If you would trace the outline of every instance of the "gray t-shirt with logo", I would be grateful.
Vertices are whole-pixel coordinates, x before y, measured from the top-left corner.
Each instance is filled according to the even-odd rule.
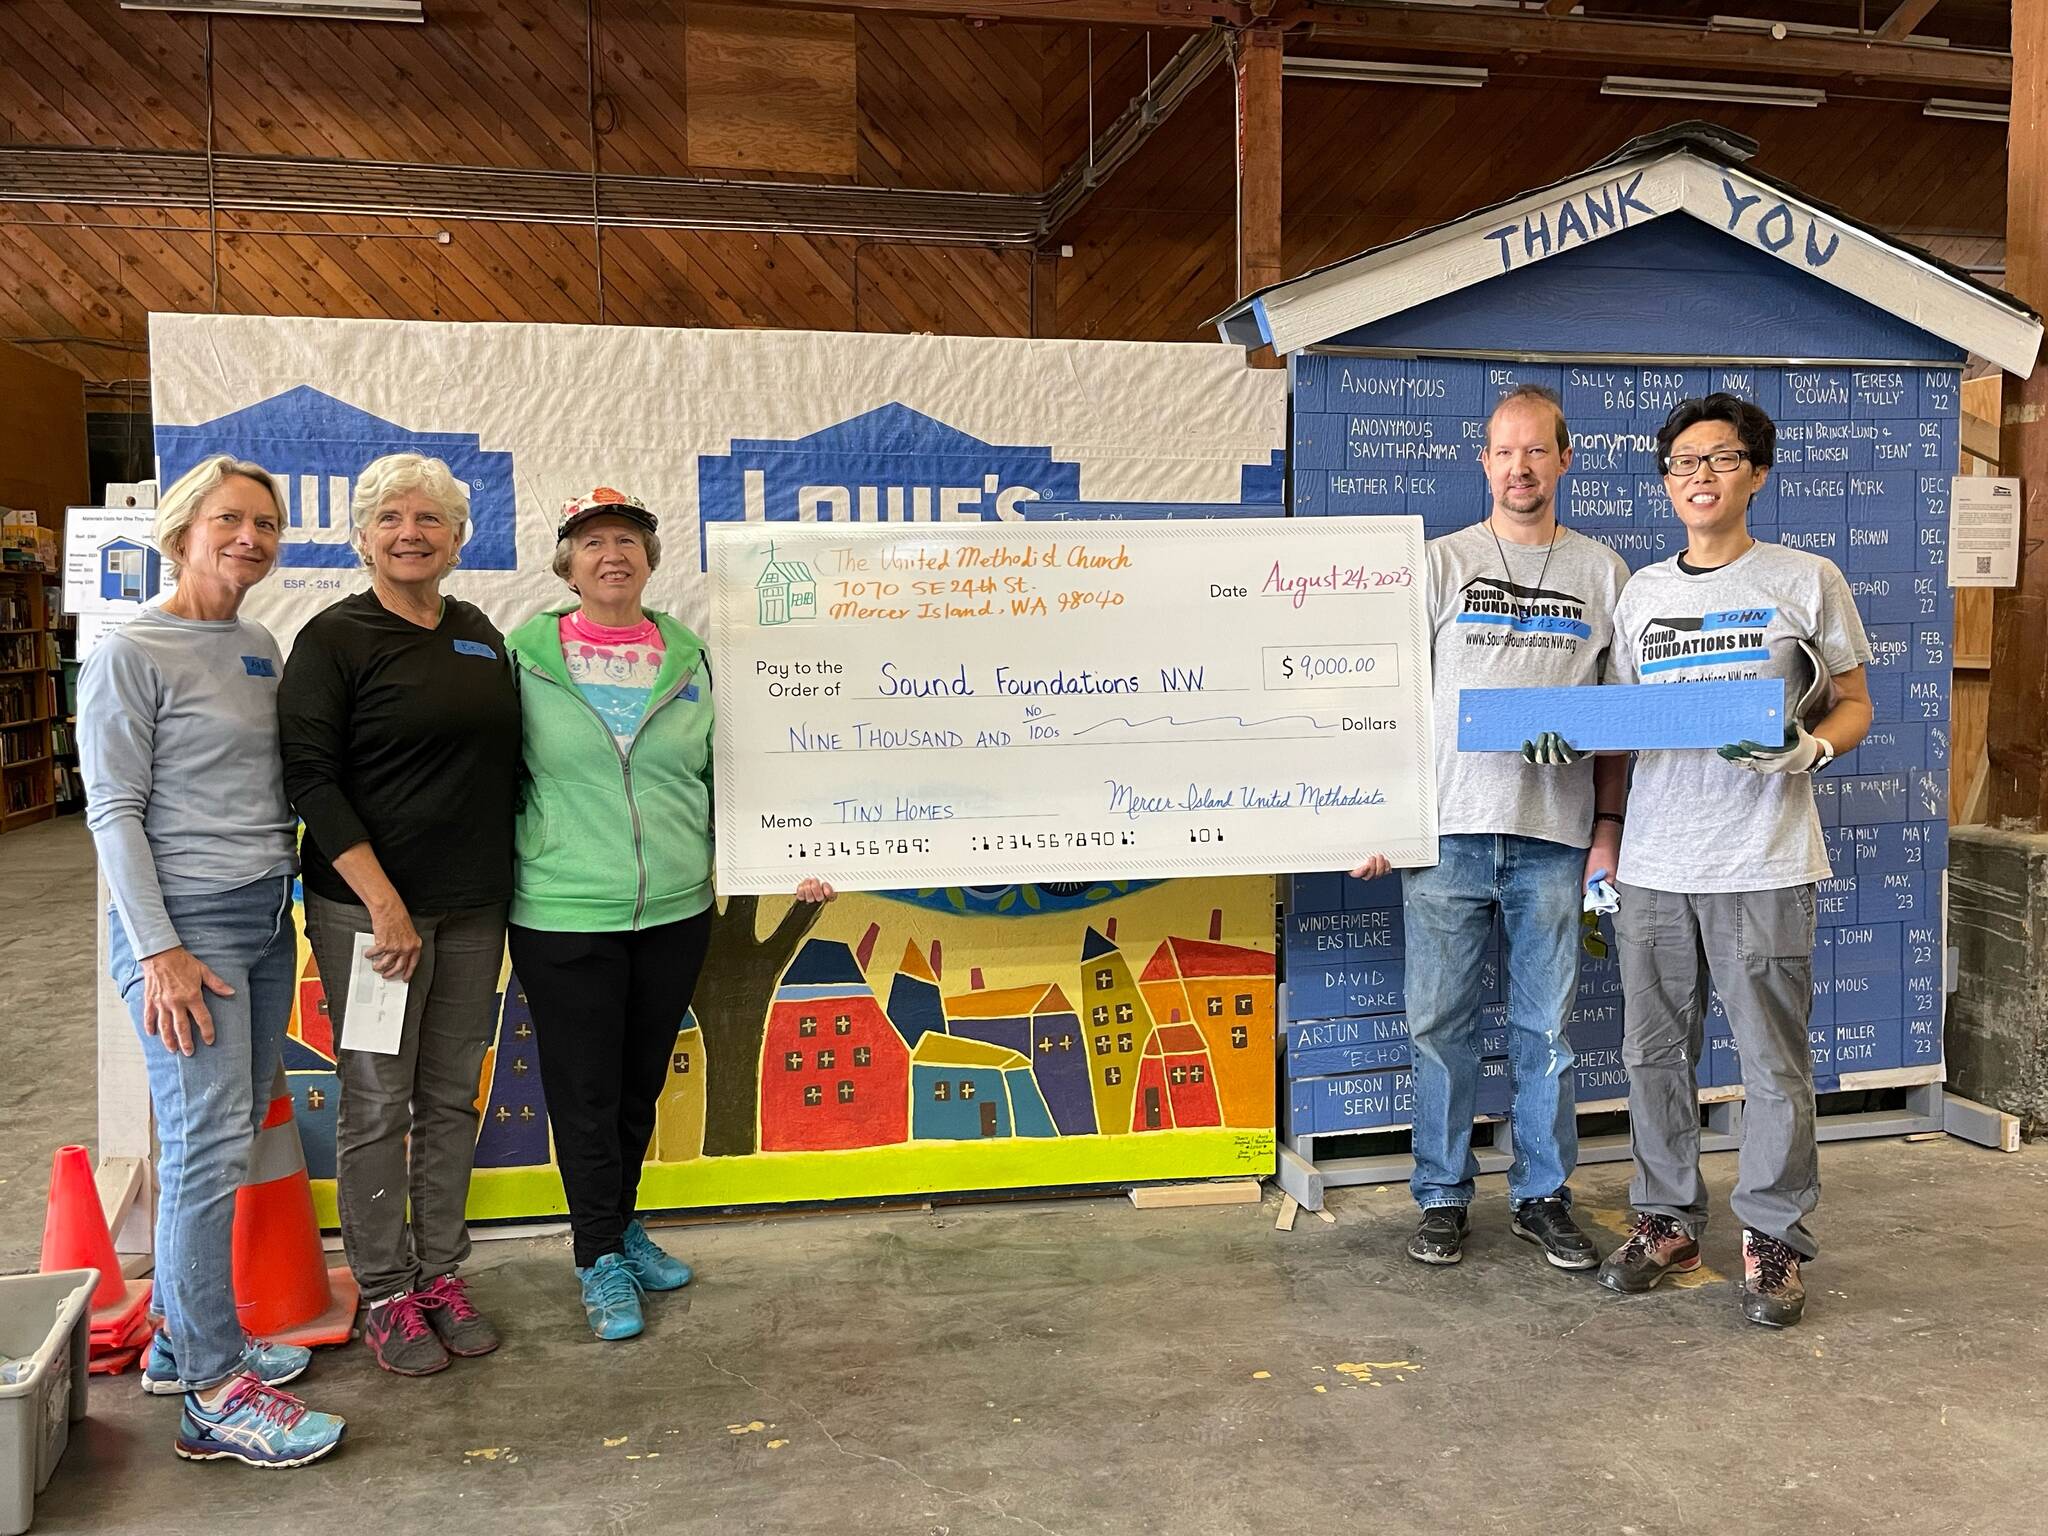
[[[1705,680],[1774,677],[1803,681],[1806,664],[1795,642],[1804,640],[1819,652],[1831,677],[1868,663],[1873,656],[1845,578],[1832,561],[1805,551],[1760,541],[1729,565],[1693,575],[1680,568],[1676,557],[1642,569],[1628,582],[1615,616],[1614,679],[1622,683],[1675,684]],[[1828,879],[1831,875],[1809,774],[1757,774],[1703,749],[1640,752],[1635,759],[1618,875],[1622,883],[1675,893],[1719,893],[1778,889]]]
[[[1559,529],[1553,546],[1527,546],[1500,539],[1484,521],[1428,542],[1439,833],[1515,834],[1579,848],[1589,847],[1594,794],[1591,756],[1571,766],[1529,765],[1516,752],[1459,752],[1457,745],[1460,689],[1592,685],[1602,682],[1613,637],[1612,614],[1629,572],[1623,560],[1605,545],[1568,529]]]

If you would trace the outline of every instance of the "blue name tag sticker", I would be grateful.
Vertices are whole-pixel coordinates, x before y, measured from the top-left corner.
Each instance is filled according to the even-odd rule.
[[[456,639],[451,643],[458,654],[477,656],[489,659],[496,659],[497,654],[491,646],[485,643],[461,639]]]
[[[274,664],[271,658],[259,656],[244,655],[241,659],[244,665],[246,674],[252,677],[263,678],[276,678]]]

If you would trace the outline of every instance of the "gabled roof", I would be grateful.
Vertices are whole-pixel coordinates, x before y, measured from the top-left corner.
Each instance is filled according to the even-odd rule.
[[[1152,956],[1140,978],[1141,982],[1159,982],[1187,978],[1249,978],[1274,976],[1276,969],[1272,953],[1239,946],[1175,936],[1164,940]]]
[[[967,1038],[927,1032],[911,1053],[911,1064],[921,1066],[986,1067],[1000,1070],[1029,1069],[1029,1060],[1016,1051],[1002,1046]]]
[[[1632,140],[1614,154],[1575,175],[1263,289],[1240,300],[1212,321],[1226,341],[1293,352],[1657,218],[1684,213],[1751,249],[1762,250],[1818,281],[1828,283],[2023,377],[2032,370],[2042,336],[2041,316],[2025,302],[1914,246],[1801,193],[1790,184],[1746,165],[1757,143],[1710,123],[1689,122]],[[1546,220],[1543,254],[1531,254],[1515,236],[1539,217]]]

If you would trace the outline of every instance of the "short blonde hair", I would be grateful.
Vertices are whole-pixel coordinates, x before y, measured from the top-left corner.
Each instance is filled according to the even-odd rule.
[[[160,497],[154,525],[154,539],[163,560],[174,576],[182,568],[189,528],[208,497],[229,478],[238,476],[254,481],[268,491],[277,507],[281,533],[287,521],[285,499],[275,478],[264,466],[225,454],[207,456],[178,478]]]
[[[570,579],[573,533],[559,539],[552,563],[553,574],[565,582]],[[662,545],[658,533],[633,523],[635,530],[641,537],[646,554],[650,573],[658,569],[662,556]],[[629,517],[624,521],[633,522]]]
[[[470,519],[469,497],[444,461],[416,453],[406,452],[383,456],[370,463],[357,478],[351,501],[352,542],[366,567],[370,565],[365,536],[380,510],[392,498],[416,490],[426,495],[455,525],[456,541],[450,567],[460,564],[460,550],[468,535]]]

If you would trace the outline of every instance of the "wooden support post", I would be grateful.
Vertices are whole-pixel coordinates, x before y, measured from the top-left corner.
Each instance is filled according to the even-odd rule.
[[[1999,470],[2021,480],[2022,528],[2018,585],[1995,593],[1988,735],[1989,824],[2018,831],[2048,832],[2048,368],[2037,365],[2025,381],[2004,389]],[[2007,289],[2038,309],[2048,308],[2048,5],[2016,5],[2012,11],[2013,77],[2008,153]]]
[[[1281,280],[1281,257],[1282,37],[1276,30],[1252,29],[1239,35],[1235,63],[1238,293],[1240,297]]]

